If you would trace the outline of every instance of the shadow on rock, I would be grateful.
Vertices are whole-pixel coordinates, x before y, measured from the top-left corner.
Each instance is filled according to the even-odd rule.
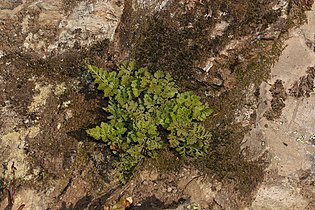
[[[92,196],[85,196],[82,198],[73,206],[73,204],[72,204],[68,207],[66,206],[66,202],[64,202],[62,203],[62,207],[58,210],[79,210],[87,208],[89,204],[90,204],[92,200]]]

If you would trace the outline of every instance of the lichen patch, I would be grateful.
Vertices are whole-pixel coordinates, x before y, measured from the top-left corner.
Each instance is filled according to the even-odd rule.
[[[40,125],[36,125],[23,130],[8,133],[0,137],[1,142],[0,149],[1,155],[0,160],[3,166],[0,170],[0,174],[3,174],[6,179],[10,179],[10,175],[12,174],[11,167],[13,163],[16,169],[15,174],[16,178],[28,179],[32,176],[27,176],[29,169],[29,164],[27,160],[27,156],[24,149],[26,148],[26,138],[35,138],[40,132]]]
[[[46,102],[51,92],[52,86],[53,85],[44,85],[37,83],[35,86],[35,91],[39,92],[33,98],[33,100],[29,107],[28,106],[29,112],[33,112],[38,110],[41,107],[46,104]]]

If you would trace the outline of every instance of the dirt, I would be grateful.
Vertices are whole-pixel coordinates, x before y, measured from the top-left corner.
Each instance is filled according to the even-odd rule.
[[[303,127],[298,125],[298,133],[287,133],[278,123],[290,113],[298,113],[300,106],[305,114],[310,108],[303,99],[312,104],[313,96],[313,65],[307,63],[306,75],[297,74],[289,78],[275,78],[274,74],[285,75],[284,66],[274,68],[270,77],[270,68],[278,60],[282,62],[283,41],[288,38],[289,29],[305,20],[304,12],[312,6],[312,1],[290,1],[279,4],[274,0],[245,2],[231,1],[109,1],[61,1],[5,1],[0,4],[0,63],[1,67],[0,74],[0,149],[1,153],[0,186],[0,209],[6,208],[6,190],[12,180],[12,165],[14,161],[16,181],[15,209],[24,202],[26,209],[101,209],[105,203],[111,204],[123,197],[132,196],[134,201],[132,209],[183,209],[194,206],[199,209],[262,209],[262,203],[266,202],[267,209],[285,209],[284,204],[270,205],[275,199],[286,200],[288,204],[310,209],[314,206],[313,173],[310,160],[298,159],[305,153],[312,155],[311,144],[301,145],[296,142],[289,142],[286,137],[301,134],[311,138],[311,122]],[[213,135],[208,157],[199,160],[181,159],[171,152],[163,151],[158,159],[146,159],[140,169],[127,184],[122,186],[118,181],[111,164],[114,157],[103,143],[94,141],[85,134],[85,129],[93,127],[105,119],[105,114],[101,108],[104,102],[99,93],[95,90],[85,64],[91,64],[112,69],[124,59],[136,60],[139,65],[146,66],[152,71],[159,69],[169,71],[183,90],[193,90],[216,111],[206,125]],[[293,115],[291,121],[285,121],[292,130],[297,129],[295,123],[302,125],[303,117]],[[311,39],[308,33],[305,46],[313,52]],[[294,108],[291,102],[296,99],[303,101]],[[292,153],[292,159],[286,163],[287,155]],[[263,117],[268,109],[271,117]],[[282,183],[295,183],[287,186],[281,186]],[[271,141],[278,136],[282,138],[278,141]],[[280,128],[279,134],[271,132]]]

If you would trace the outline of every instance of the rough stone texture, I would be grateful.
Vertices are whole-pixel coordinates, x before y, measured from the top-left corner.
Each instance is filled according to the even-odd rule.
[[[285,186],[287,185],[286,181],[278,183],[277,184],[277,185],[269,187],[265,186],[264,189],[260,188],[257,194],[258,194],[255,200],[252,205],[252,209],[266,210],[273,209],[305,209],[305,208],[309,202],[298,192],[297,191],[292,189],[292,186]]]
[[[308,97],[297,98],[293,96],[289,96],[285,101],[285,105],[279,118],[273,121],[269,121],[264,117],[264,113],[268,110],[269,105],[273,99],[272,93],[269,91],[270,85],[277,81],[281,80],[287,93],[296,82],[300,82],[300,78],[304,77],[309,68],[314,66],[315,62],[315,53],[307,46],[307,40],[314,38],[315,31],[313,27],[315,23],[315,6],[311,12],[307,12],[308,22],[299,28],[295,29],[290,32],[292,36],[285,42],[286,46],[279,59],[270,72],[272,76],[268,83],[262,83],[260,90],[260,104],[257,110],[257,120],[254,128],[246,139],[248,144],[251,145],[252,151],[256,151],[256,155],[262,154],[267,151],[269,155],[271,163],[267,171],[276,173],[279,178],[276,180],[267,175],[263,183],[257,192],[256,197],[250,209],[280,209],[308,209],[311,204],[314,197],[314,191],[308,191],[308,195],[302,193],[303,189],[300,183],[300,173],[307,172],[304,179],[309,179],[314,170],[314,159],[315,149],[312,140],[314,133],[314,111],[315,95],[311,92]],[[306,185],[314,187],[309,183]]]
[[[75,47],[76,48],[87,47],[104,39],[113,40],[115,32],[120,20],[124,6],[119,0],[107,1],[77,1],[68,11],[63,0],[49,0],[47,1],[25,1],[19,4],[15,3],[10,3],[11,7],[3,7],[0,14],[0,20],[5,24],[13,18],[22,23],[20,27],[16,27],[15,32],[13,36],[18,37],[22,42],[22,51],[36,53],[42,57],[63,53],[67,49]]]
[[[25,202],[25,209],[101,209],[105,203],[114,203],[122,196],[133,196],[135,209],[184,209],[188,207],[215,209],[279,209],[314,209],[314,177],[313,114],[314,94],[309,92],[309,98],[288,96],[277,119],[269,122],[264,116],[277,92],[270,92],[271,86],[279,80],[283,81],[281,88],[286,92],[298,81],[306,75],[308,67],[314,67],[314,10],[308,13],[309,23],[291,31],[282,55],[272,69],[271,79],[261,84],[262,76],[258,65],[271,57],[258,57],[272,49],[273,45],[287,26],[289,12],[296,12],[297,3],[309,7],[312,1],[259,1],[240,3],[236,1],[170,0],[88,0],[23,0],[5,0],[0,2],[0,164],[0,209],[5,209],[7,202],[6,188],[16,188],[14,210]],[[87,140],[84,130],[104,120],[99,105],[102,101],[93,90],[93,86],[84,66],[89,63],[112,68],[124,58],[141,58],[144,65],[151,64],[177,70],[170,73],[185,79],[182,88],[191,88],[205,100],[216,105],[217,109],[213,117],[214,129],[219,134],[211,146],[214,150],[204,164],[211,170],[207,173],[199,168],[196,162],[178,170],[171,169],[157,170],[150,163],[125,186],[119,185],[110,165],[112,158],[105,145]],[[254,121],[254,127],[244,140],[249,149],[240,150],[238,140],[242,138],[242,128],[251,126]],[[162,156],[162,168],[169,164],[179,165],[177,157]],[[260,159],[266,156],[270,163],[264,177]],[[248,61],[254,61],[251,68],[247,68]],[[240,124],[241,129],[232,130]],[[244,70],[253,71],[247,75]],[[260,84],[259,91],[256,83]]]

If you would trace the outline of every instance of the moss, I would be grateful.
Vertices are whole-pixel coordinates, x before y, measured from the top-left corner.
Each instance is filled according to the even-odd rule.
[[[278,38],[262,39],[257,39],[256,34],[262,32],[272,24],[279,20],[280,11],[273,11],[272,6],[276,1],[272,0],[262,1],[258,0],[250,1],[214,0],[197,3],[195,8],[188,11],[183,7],[178,6],[178,2],[174,1],[166,10],[157,12],[152,16],[143,18],[137,22],[139,27],[131,27],[129,33],[124,33],[123,39],[128,40],[129,46],[125,45],[131,51],[130,57],[135,60],[142,66],[147,66],[153,69],[162,69],[170,72],[179,86],[186,90],[191,89],[203,97],[216,112],[211,121],[206,121],[206,127],[213,129],[214,136],[209,155],[202,161],[198,163],[192,162],[205,172],[216,175],[223,180],[234,180],[238,191],[243,194],[242,198],[249,202],[251,193],[262,180],[265,164],[263,160],[252,162],[242,154],[241,143],[244,134],[249,128],[244,128],[238,125],[233,125],[235,110],[244,106],[247,87],[252,83],[257,87],[265,80],[269,78],[270,67],[276,62],[283,49],[283,40],[287,38],[287,30],[302,22],[294,21],[295,17],[301,21],[305,13],[302,5],[294,5],[288,20],[282,29]],[[222,58],[215,68],[227,68],[237,77],[237,84],[233,89],[221,91],[219,96],[205,97],[203,92],[211,88],[200,83],[193,83],[195,70],[204,58],[218,57]],[[226,57],[219,55],[229,41],[234,40],[240,40],[250,37],[249,41],[232,52]],[[212,32],[216,24],[223,20],[231,23],[221,36],[211,37]],[[167,172],[171,169],[177,170],[183,163],[173,162],[164,167],[164,156],[159,160],[155,161],[156,165]],[[138,19],[143,12],[128,10],[130,17]]]
[[[147,159],[145,164],[148,165],[152,164],[154,167],[155,168],[159,170],[163,173],[164,172],[179,172],[182,167],[187,163],[187,159],[178,158],[174,153],[168,150],[162,150],[160,153],[160,154],[159,158],[151,159]]]
[[[161,12],[148,19],[140,30],[141,38],[135,41],[135,47],[132,55],[140,64],[157,69],[162,68],[169,71],[177,80],[178,84],[185,89],[196,89],[201,94],[205,87],[199,84],[191,84],[194,69],[201,58],[218,56],[225,45],[230,41],[229,36],[232,35],[236,38],[251,35],[261,24],[265,27],[277,20],[279,13],[274,13],[267,8],[270,1],[263,4],[257,2],[213,1],[198,6],[193,12],[185,13],[181,8],[169,10],[174,15],[172,19],[168,12]],[[240,154],[240,142],[246,129],[236,126],[229,126],[233,122],[234,110],[243,105],[243,100],[238,99],[246,97],[242,90],[252,82],[258,85],[263,80],[268,77],[268,69],[266,65],[268,58],[264,49],[265,45],[272,46],[274,42],[265,42],[250,43],[233,53],[226,63],[221,63],[222,67],[229,67],[237,75],[238,83],[234,89],[224,93],[219,97],[207,98],[208,102],[215,107],[217,114],[211,122],[207,122],[208,128],[214,128],[215,138],[210,150],[210,155],[197,164],[199,168],[212,174],[216,174],[221,178],[235,178],[239,184],[239,190],[246,192],[245,197],[261,180],[264,167],[258,163],[252,163]],[[228,13],[232,20],[230,25],[222,35],[211,39],[210,35],[219,17],[219,10]],[[175,161],[165,165],[163,157],[155,162],[158,167],[167,171],[171,169],[177,170],[183,162],[179,163]],[[245,56],[246,62],[239,62],[236,56],[241,53]],[[209,12],[211,7],[213,17],[208,19],[204,15]],[[222,125],[215,128],[217,123]],[[190,22],[193,27],[188,27]],[[244,183],[247,178],[249,183]]]
[[[88,162],[89,161],[88,150],[85,149],[87,148],[78,147],[77,153],[76,162],[78,165],[86,165]]]

